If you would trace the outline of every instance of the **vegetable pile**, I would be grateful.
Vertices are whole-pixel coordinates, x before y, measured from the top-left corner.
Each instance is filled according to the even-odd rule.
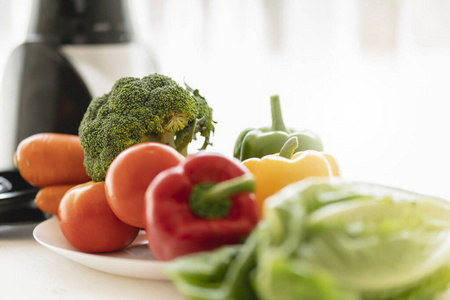
[[[325,300],[432,299],[450,287],[450,202],[390,187],[366,183],[344,181],[335,156],[325,151],[321,138],[311,131],[287,128],[283,121],[279,95],[270,97],[272,127],[245,129],[238,135],[230,156],[206,150],[214,130],[213,111],[199,91],[187,86],[183,87],[167,76],[155,73],[142,78],[120,78],[107,94],[92,100],[79,127],[79,135],[41,133],[28,137],[19,144],[13,159],[23,178],[31,184],[41,188],[35,199],[38,208],[58,217],[60,228],[67,241],[80,251],[92,253],[116,251],[128,247],[141,231],[145,231],[149,248],[157,260],[168,261],[167,274],[181,293],[191,300],[272,300],[317,299]],[[203,145],[196,151],[188,152],[188,145],[199,136],[204,138]]]

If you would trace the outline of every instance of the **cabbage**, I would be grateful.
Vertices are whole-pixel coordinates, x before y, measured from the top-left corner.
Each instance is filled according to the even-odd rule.
[[[449,287],[450,279],[450,203],[444,200],[394,188],[361,182],[327,181],[315,179],[292,184],[267,200],[265,218],[242,246],[228,246],[212,252],[183,257],[171,263],[167,272],[182,293],[190,299],[203,300],[237,300],[241,299],[280,300],[318,299],[322,300],[433,299]],[[214,268],[215,262],[220,262],[221,268]],[[221,269],[220,277],[214,269]],[[204,270],[200,277],[198,269]],[[202,263],[209,268],[201,268]],[[213,284],[211,278],[216,278]]]

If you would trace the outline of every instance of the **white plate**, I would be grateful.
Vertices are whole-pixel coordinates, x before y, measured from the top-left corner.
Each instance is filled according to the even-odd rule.
[[[54,217],[41,223],[34,229],[33,233],[34,239],[44,246],[67,258],[91,268],[97,270],[112,274],[136,278],[160,280],[168,280],[164,273],[165,263],[155,260],[147,244],[144,232],[140,232],[137,238],[130,246],[123,250],[107,253],[95,254],[85,253],[78,250],[71,245],[65,238],[61,232],[57,218]]]

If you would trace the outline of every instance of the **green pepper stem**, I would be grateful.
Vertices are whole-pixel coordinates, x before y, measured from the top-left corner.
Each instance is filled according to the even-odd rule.
[[[281,149],[279,155],[280,157],[284,157],[290,159],[299,145],[298,140],[298,138],[294,136],[294,137],[289,138],[284,144]]]
[[[288,132],[283,120],[280,102],[279,96],[278,95],[274,95],[270,97],[271,104],[271,108],[272,124],[271,131],[279,131]]]
[[[192,212],[199,217],[212,219],[225,217],[229,212],[232,206],[230,197],[239,193],[249,192],[253,192],[255,188],[255,182],[252,175],[248,174],[245,174],[220,183],[205,183],[194,186],[190,196],[190,207]]]

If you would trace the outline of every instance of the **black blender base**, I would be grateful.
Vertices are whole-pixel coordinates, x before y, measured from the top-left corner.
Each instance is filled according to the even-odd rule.
[[[52,216],[41,211],[37,208],[34,200],[39,188],[34,187],[29,184],[21,177],[19,172],[13,169],[12,171],[0,172],[0,225],[7,224],[11,225],[16,224],[37,223],[47,219]]]

